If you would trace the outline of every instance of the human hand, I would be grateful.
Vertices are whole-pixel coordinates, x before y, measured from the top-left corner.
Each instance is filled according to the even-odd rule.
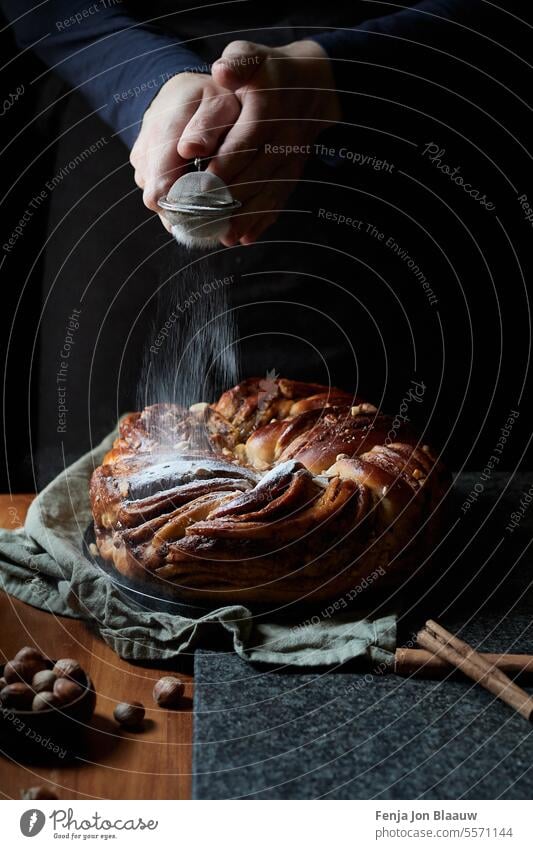
[[[304,40],[274,49],[242,40],[230,43],[212,67],[212,78],[222,89],[234,92],[241,108],[208,168],[222,178],[243,205],[237,214],[232,217],[230,230],[221,241],[227,246],[252,243],[275,220],[304,169],[306,160],[312,151],[312,144],[320,130],[340,119],[340,107],[329,60],[323,48],[317,42]],[[288,150],[297,151],[288,156],[284,153]]]
[[[170,233],[171,227],[157,205],[157,200],[165,194],[193,158],[213,155],[230,126],[234,125],[240,111],[240,104],[234,93],[223,88],[209,74],[182,73],[173,77],[164,84],[145,113],[140,132],[130,155],[130,161],[135,170],[135,182],[143,191],[143,201],[148,208],[159,214],[161,221]]]

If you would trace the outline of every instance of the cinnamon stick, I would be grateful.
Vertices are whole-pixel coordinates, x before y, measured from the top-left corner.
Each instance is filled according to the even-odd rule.
[[[395,653],[395,673],[406,677],[413,676],[431,678],[446,677],[454,667],[441,657],[426,649],[398,648]],[[496,667],[512,678],[519,677],[529,681],[533,678],[533,655],[523,654],[482,653],[482,655],[491,665]]]
[[[418,635],[417,639],[419,644],[462,671],[467,676],[481,685],[514,709],[530,722],[533,717],[533,698],[517,685],[503,672],[484,658],[482,654],[478,653],[467,643],[453,635],[436,622],[428,619],[424,629]]]

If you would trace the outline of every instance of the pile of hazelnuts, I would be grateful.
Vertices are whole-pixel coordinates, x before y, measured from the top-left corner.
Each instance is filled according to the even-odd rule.
[[[87,686],[87,675],[76,660],[65,658],[53,662],[43,656],[36,648],[24,647],[18,651],[14,658],[5,664],[3,674],[0,680],[0,707],[6,708],[39,712],[53,708],[60,709],[74,701],[82,695]]]
[[[30,710],[38,712],[52,708],[61,709],[79,698],[87,688],[87,675],[76,660],[65,658],[52,662],[36,649],[31,647],[24,647],[18,651],[14,658],[5,664],[3,674],[0,678],[0,708],[18,710]],[[153,699],[159,707],[170,709],[179,707],[184,691],[184,685],[179,679],[172,676],[164,676],[155,683],[153,690]],[[140,702],[118,703],[113,713],[115,720],[125,728],[138,729],[142,726],[145,714],[145,708]]]

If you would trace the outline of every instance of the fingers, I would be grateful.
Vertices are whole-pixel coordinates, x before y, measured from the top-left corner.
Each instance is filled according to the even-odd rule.
[[[173,78],[164,85],[145,114],[139,135],[131,153],[130,160],[135,170],[135,181],[143,191],[143,201],[149,209],[159,214],[158,199],[165,194],[176,179],[183,174],[190,158],[204,152],[206,145],[216,149],[221,134],[226,132],[226,127],[213,131],[213,126],[226,125],[235,120],[240,108],[239,102],[232,93],[223,93],[207,75],[183,74]],[[186,137],[182,152],[178,151],[178,144],[187,127],[189,127],[188,146]],[[194,146],[199,140],[200,146]]]
[[[135,182],[139,188],[144,189],[145,184],[144,179],[142,172],[136,168],[134,176]],[[161,222],[167,231],[171,234],[172,229],[170,224],[158,207],[156,211]]]
[[[158,199],[166,194],[171,185],[183,172],[188,163],[176,150],[176,140],[182,129],[189,121],[198,105],[194,101],[180,105],[176,114],[170,116],[165,112],[147,124],[143,137],[138,137],[141,143],[135,157],[136,167],[136,181],[143,189],[143,202],[152,211],[159,212]]]
[[[232,190],[237,199],[244,203],[257,194],[260,188],[258,184],[275,176],[282,167],[293,160],[300,160],[301,171],[311,152],[311,145],[301,145],[298,133],[298,125],[276,122],[275,127],[278,133],[269,139],[269,144],[264,144],[255,152],[252,157],[236,175],[233,181]],[[285,155],[283,151],[291,151],[290,155]],[[242,161],[241,154],[238,161]]]
[[[244,100],[240,114],[221,144],[217,154],[210,164],[209,169],[216,173],[228,186],[254,160],[257,153],[264,145],[272,132],[272,123],[269,119],[270,111],[270,105],[263,92],[251,92]]]
[[[276,197],[277,189],[273,192],[265,191],[254,198],[231,219],[229,230],[221,240],[222,244],[228,247],[236,246],[239,242],[244,245],[254,243],[262,231],[268,226],[275,221],[286,198],[280,194]],[[289,190],[284,190],[288,194]]]
[[[280,204],[276,210],[262,215],[258,217],[255,223],[240,240],[240,243],[244,246],[255,243],[262,234],[264,232],[276,221],[283,204]]]
[[[173,138],[159,146],[159,150],[153,151],[147,163],[147,169],[143,191],[143,202],[150,210],[159,213],[160,209],[157,202],[162,197],[167,194],[168,189],[183,172],[188,163],[177,154],[175,146],[175,139]]]
[[[225,245],[229,247],[238,243],[249,244],[255,241],[276,219],[280,211],[284,206],[303,170],[303,162],[290,162],[282,165],[272,176],[269,180],[257,185],[257,194],[242,206],[237,214],[232,217],[229,231],[221,241]]]
[[[248,83],[262,64],[272,54],[272,49],[249,41],[234,41],[227,45],[220,58],[212,64],[212,75],[215,82],[231,91],[235,91]]]
[[[212,92],[205,90],[200,104],[185,127],[179,140],[177,148],[179,155],[185,159],[209,156],[215,153],[222,138],[237,119],[239,112],[239,106],[238,102],[232,93]]]

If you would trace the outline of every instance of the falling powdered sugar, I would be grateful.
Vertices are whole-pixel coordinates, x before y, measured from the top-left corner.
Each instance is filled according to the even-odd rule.
[[[228,287],[233,283],[233,276],[217,277],[212,261],[202,257],[202,263],[194,263],[170,275],[159,296],[152,343],[147,349],[138,386],[138,404],[141,409],[149,405],[171,403],[186,408],[200,401],[212,401],[224,390],[238,381],[238,372],[235,319],[228,301]],[[208,447],[203,425],[200,418],[189,446],[204,449]]]

